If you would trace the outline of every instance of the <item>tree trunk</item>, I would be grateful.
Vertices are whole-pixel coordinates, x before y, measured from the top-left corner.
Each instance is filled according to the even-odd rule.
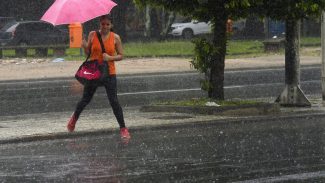
[[[150,29],[151,33],[151,38],[158,39],[160,38],[160,34],[161,30],[158,16],[158,12],[156,8],[152,8],[150,13],[151,21],[151,25]]]
[[[150,12],[151,6],[147,4],[146,6],[145,13],[145,17],[146,15],[145,20],[145,31],[144,33],[145,37],[149,38],[150,36],[151,38],[151,30],[150,32],[151,23]]]
[[[225,64],[226,46],[227,40],[226,25],[228,17],[228,16],[224,7],[222,7],[221,11],[220,9],[215,13],[213,33],[213,44],[216,50],[212,55],[212,59],[210,75],[209,81],[211,86],[209,89],[208,94],[209,98],[211,98],[219,100],[224,100],[224,72]]]
[[[149,5],[147,5],[146,8],[146,25],[145,23],[146,29],[145,36],[152,39],[152,38],[157,39],[160,37],[160,30],[159,25],[157,12],[156,8],[152,7]]]
[[[300,25],[299,21],[292,19],[286,19],[286,34],[285,57],[285,83],[286,85],[284,90],[281,94],[276,101],[277,102],[284,106],[310,106],[311,104],[302,91],[300,87],[300,30]]]
[[[168,37],[169,29],[173,23],[176,17],[175,12],[170,12],[166,14],[167,16],[167,20],[164,25],[163,31],[162,32],[162,36],[163,34],[164,38],[167,38]]]

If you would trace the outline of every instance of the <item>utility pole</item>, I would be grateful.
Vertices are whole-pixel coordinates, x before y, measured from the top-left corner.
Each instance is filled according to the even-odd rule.
[[[283,106],[303,107],[312,105],[303,92],[300,87],[300,51],[299,53],[300,47],[300,21],[293,19],[286,19],[286,34],[285,57],[285,88],[278,98],[274,101]]]
[[[324,10],[322,14],[321,29],[321,38],[322,54],[322,58],[321,73],[322,89],[322,100],[325,101],[325,12]]]

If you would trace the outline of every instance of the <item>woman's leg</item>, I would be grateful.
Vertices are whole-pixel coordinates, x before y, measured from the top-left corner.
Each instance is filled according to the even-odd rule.
[[[111,106],[112,106],[113,112],[119,124],[120,128],[125,128],[125,125],[123,113],[122,109],[118,101],[117,92],[117,85],[116,76],[110,76],[108,80],[106,81],[104,85],[106,90],[107,96]]]
[[[80,115],[84,108],[88,105],[92,98],[95,92],[96,92],[97,86],[95,85],[89,84],[91,85],[86,85],[85,84],[82,98],[78,103],[74,113],[76,115],[77,119],[78,119]]]
[[[85,84],[82,98],[78,103],[74,113],[72,115],[69,121],[68,122],[67,128],[69,132],[73,132],[75,128],[75,125],[81,113],[86,106],[91,100],[97,88],[97,86],[93,85],[86,85]]]

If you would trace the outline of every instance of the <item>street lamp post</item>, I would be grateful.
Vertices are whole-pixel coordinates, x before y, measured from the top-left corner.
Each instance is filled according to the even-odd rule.
[[[276,102],[283,106],[287,106],[302,107],[311,106],[310,102],[303,92],[300,87],[300,29],[300,21],[289,19],[286,22],[286,31],[285,38],[286,36],[285,53],[285,87],[281,94],[278,97],[275,102]]]
[[[322,65],[321,72],[322,70],[321,74],[322,88],[322,98],[324,102],[325,98],[325,12],[324,10],[322,14],[321,29],[321,37],[322,53]]]

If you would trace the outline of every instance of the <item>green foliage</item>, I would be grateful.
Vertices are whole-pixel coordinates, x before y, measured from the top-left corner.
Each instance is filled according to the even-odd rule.
[[[207,39],[201,38],[193,41],[194,45],[195,43],[194,53],[194,57],[191,63],[195,69],[202,73],[207,73],[209,68],[211,68],[212,57],[211,56],[213,52],[217,52],[217,50]]]
[[[263,3],[259,3],[255,4],[255,12],[257,12],[261,15],[265,15],[275,19],[281,20],[292,19],[298,20],[309,16],[319,16],[321,13],[325,8],[325,1],[323,0],[263,0]]]
[[[186,16],[190,16],[197,19],[207,21],[212,20],[216,12],[224,11],[224,9],[228,12],[224,13],[230,15],[234,20],[238,17],[242,17],[247,16],[249,12],[249,8],[255,0],[198,0],[133,0],[138,6],[142,7],[148,4],[155,6],[164,8],[171,11],[177,12]]]
[[[208,77],[212,64],[213,55],[219,54],[218,47],[216,47],[206,39],[205,38],[201,38],[199,39],[192,40],[195,45],[194,50],[194,57],[191,61],[192,66],[197,70],[202,73],[204,73],[207,77],[203,80],[201,80],[201,88],[206,91],[209,91],[212,87],[211,83],[209,81]]]

